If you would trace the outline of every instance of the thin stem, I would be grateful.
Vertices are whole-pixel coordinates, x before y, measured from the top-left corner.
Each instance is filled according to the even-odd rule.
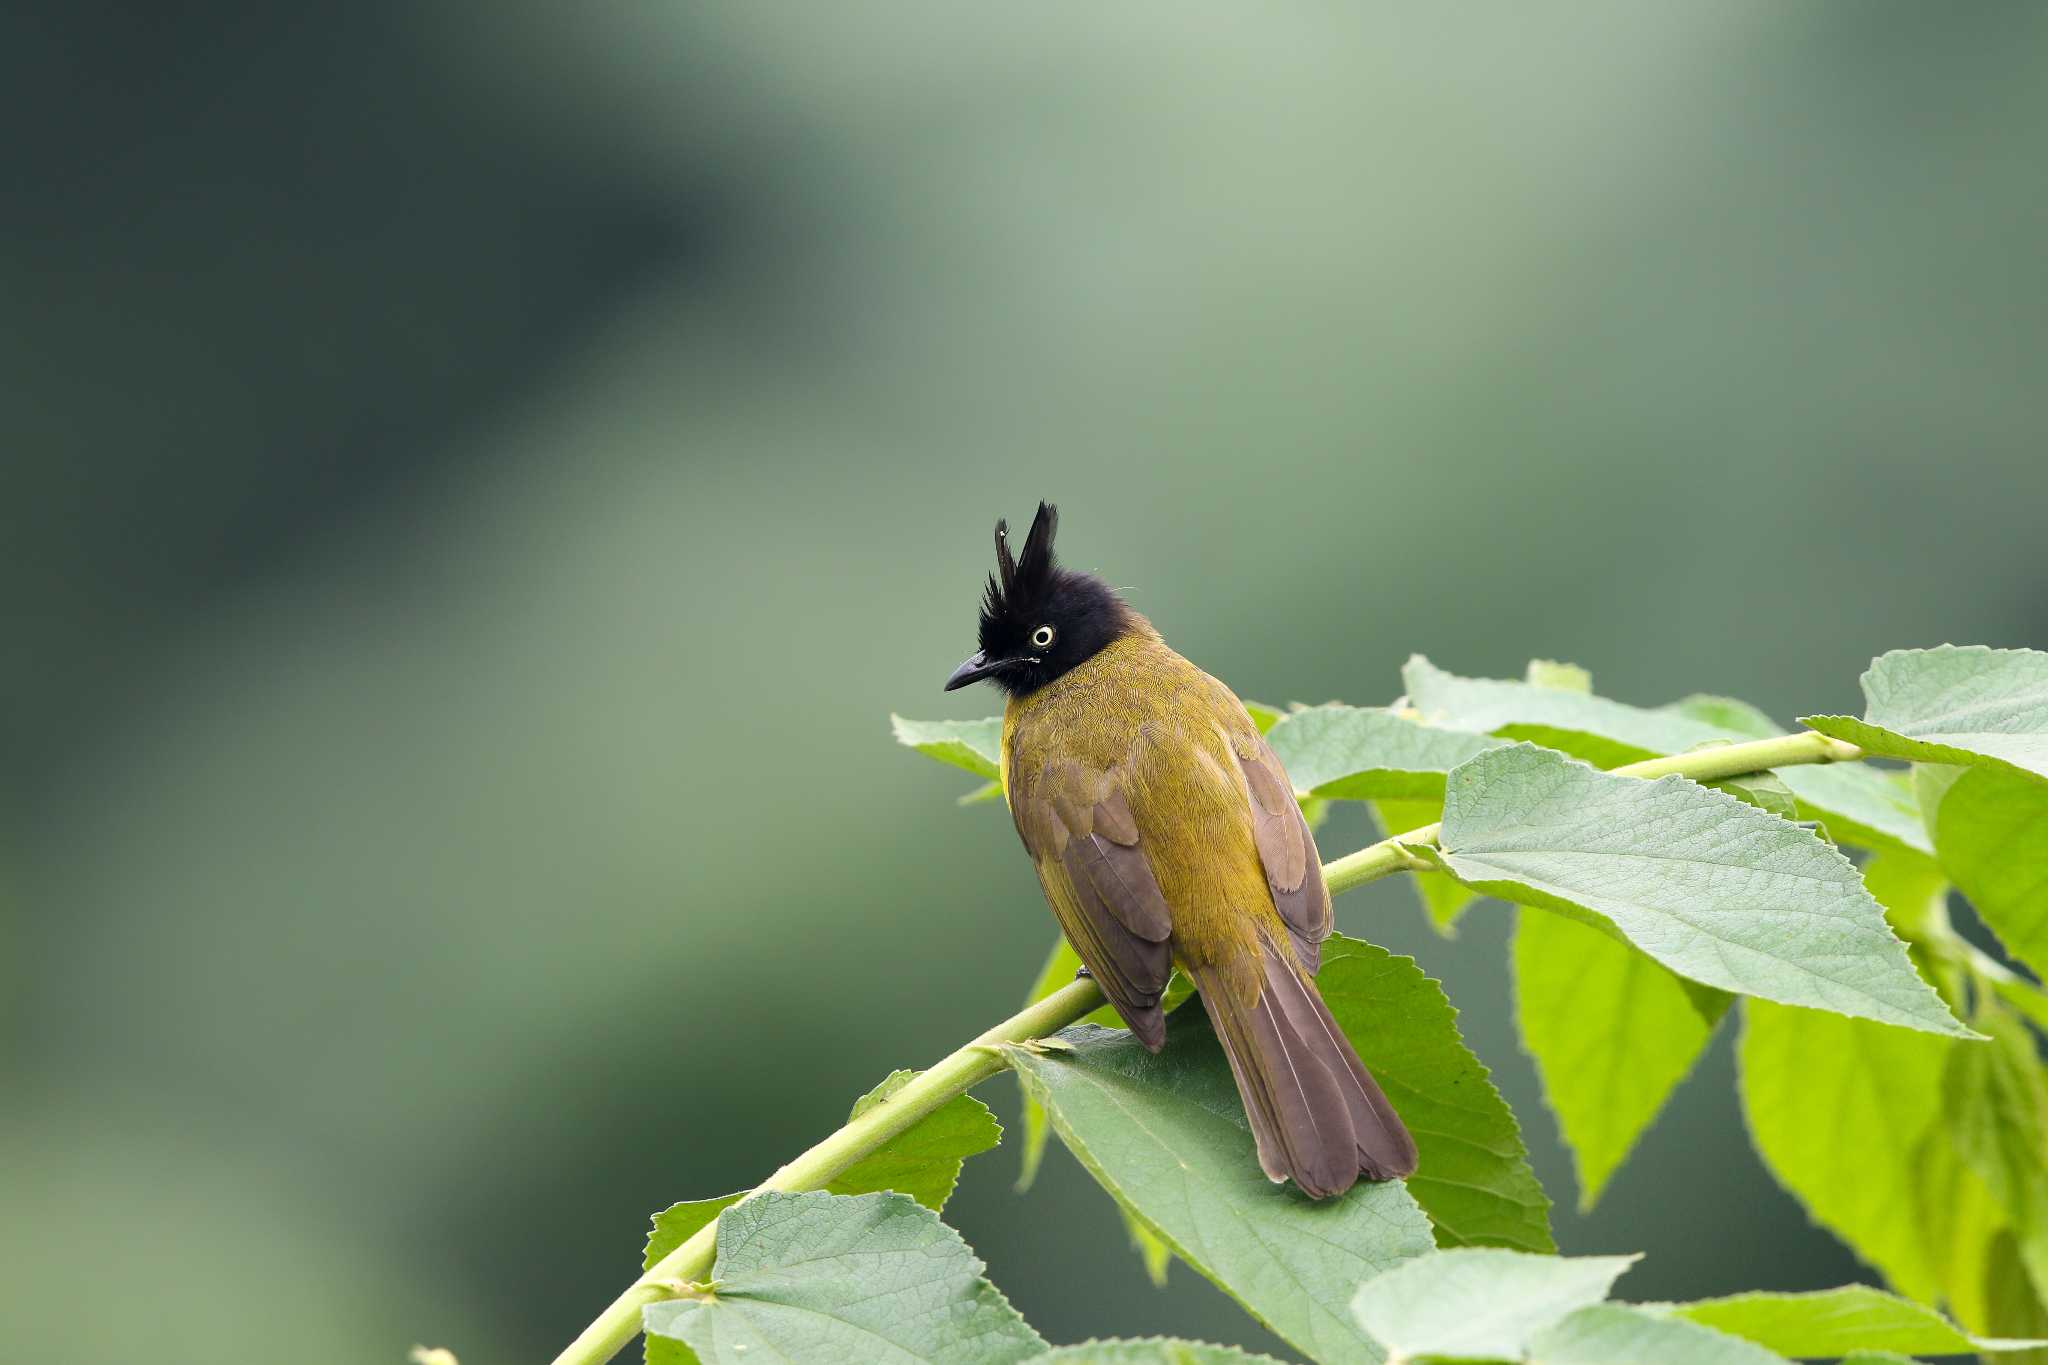
[[[1039,1038],[1072,1024],[1104,1003],[1095,981],[1081,978],[1025,1008],[915,1076],[889,1099],[862,1114],[783,1167],[745,1197],[751,1198],[765,1191],[817,1191],[948,1102],[1009,1065],[999,1046]],[[639,1334],[643,1307],[678,1295],[710,1273],[716,1255],[715,1219],[645,1272],[558,1356],[553,1365],[602,1365]],[[1616,768],[1616,773],[1651,778],[1676,773],[1707,781],[1782,766],[1854,760],[1863,755],[1857,747],[1814,732],[1703,749]],[[1441,826],[1431,825],[1390,837],[1323,866],[1332,895],[1425,863],[1409,849],[1436,844]]]

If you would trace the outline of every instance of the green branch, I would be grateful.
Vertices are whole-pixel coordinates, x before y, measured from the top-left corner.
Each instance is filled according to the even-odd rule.
[[[1045,1036],[1074,1023],[1104,1003],[1095,982],[1082,978],[1035,1002],[918,1074],[885,1102],[868,1110],[786,1165],[749,1193],[816,1191],[956,1097],[1008,1066],[999,1046]],[[646,1271],[555,1359],[554,1365],[603,1365],[640,1332],[641,1310],[648,1304],[693,1293],[712,1269],[716,1254],[716,1219]],[[1854,760],[1863,755],[1856,746],[1813,732],[1709,748],[1618,767],[1616,773],[1647,778],[1678,773],[1701,781],[1729,777],[1775,767]],[[1423,864],[1410,849],[1435,843],[1441,826],[1432,825],[1393,836],[1325,865],[1323,872],[1332,895]]]

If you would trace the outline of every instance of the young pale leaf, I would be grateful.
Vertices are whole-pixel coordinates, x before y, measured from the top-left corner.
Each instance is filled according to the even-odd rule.
[[[1489,1249],[1449,1250],[1398,1265],[1362,1283],[1352,1299],[1352,1311],[1369,1336],[1398,1358],[1437,1356],[1466,1359],[1522,1361],[1535,1337],[1567,1314],[1605,1300],[1617,1278],[1639,1258],[1635,1256],[1558,1257]]]
[[[1936,819],[1936,849],[1944,870],[2009,952],[2038,974],[2048,973],[2048,784],[2001,769],[1983,767],[1961,773],[1941,799]]]
[[[652,1304],[642,1312],[648,1336],[682,1342],[706,1365],[745,1365],[764,1360],[835,1360],[946,1365],[1012,1365],[1043,1353],[1048,1346],[982,1275],[983,1265],[954,1230],[908,1196],[770,1192],[721,1215],[713,1294]]]
[[[1980,1012],[1977,1023],[1991,1038],[1988,1046],[1955,1049],[1948,1059],[1942,1082],[1942,1097],[1948,1135],[1956,1151],[1983,1182],[2012,1225],[2019,1253],[2038,1290],[2048,1297],[2048,1164],[2048,1089],[2032,1037],[2021,1023],[1999,1011]]]
[[[1655,1306],[1656,1310],[1695,1322],[1792,1357],[1830,1357],[1861,1350],[1943,1355],[2021,1350],[2047,1342],[1974,1338],[1930,1307],[1863,1285],[1849,1285],[1834,1289],[1804,1293],[1756,1292],[1694,1302]]]
[[[1841,716],[1807,717],[1802,724],[1856,744],[1873,754],[1937,764],[1989,763],[2037,777],[2048,777],[2048,653],[2033,650],[1946,646],[1933,649],[1892,651],[1875,659],[1861,679],[1867,705],[1862,720]]]
[[[1922,1175],[1913,1190],[1914,1202],[1926,1242],[1926,1259],[1951,1315],[1970,1330],[1988,1335],[2013,1336],[2027,1333],[1995,1329],[1984,1301],[1986,1271],[1994,1240],[2006,1225],[2006,1216],[1983,1182],[1955,1152],[1943,1127],[1939,1124],[1923,1140],[1912,1164]]]
[[[1317,1202],[1263,1176],[1228,1066],[1200,1010],[1181,1010],[1169,1017],[1167,1045],[1155,1056],[1126,1034],[1083,1025],[1060,1034],[1072,1048],[1042,1053],[1018,1046],[1007,1050],[1011,1061],[1042,1103],[1063,1140],[1095,1178],[1191,1266],[1236,1298],[1251,1314],[1313,1359],[1377,1358],[1344,1307],[1355,1284],[1378,1271],[1431,1250],[1428,1220],[1401,1183],[1360,1183],[1338,1199]]]
[[[1725,699],[1696,697],[1663,709],[1639,708],[1603,698],[1505,680],[1463,678],[1444,672],[1417,655],[1404,671],[1410,702],[1427,724],[1480,731],[1535,742],[1607,768],[1650,757],[1680,753],[1711,743],[1766,738],[1785,733],[1752,707]],[[1908,788],[1900,777],[1856,764],[1785,767],[1778,776],[1799,800],[1801,819],[1820,819],[1837,842],[1879,848],[1902,847],[1925,853],[1932,848]]]
[[[1725,993],[1682,980],[1627,943],[1562,915],[1526,908],[1518,911],[1513,953],[1517,1021],[1524,1049],[1536,1063],[1546,1098],[1575,1162],[1581,1212],[1592,1209],[1605,1185],[1706,1046],[1714,1026],[1732,998]]]
[[[1947,1147],[1925,1140],[1940,1133],[1942,1071],[1951,1051],[1976,1046],[1825,1013],[1748,1000],[1739,1047],[1739,1093],[1753,1143],[1779,1183],[1801,1201],[1814,1221],[1835,1234],[1905,1294],[1930,1301],[1942,1296],[1938,1253],[1916,1213],[1915,1190],[1939,1178]],[[1816,1084],[1816,1066],[1826,1065],[1826,1084]]]
[[[1444,938],[1455,938],[1457,920],[1478,897],[1469,889],[1442,871],[1416,871],[1408,878],[1432,927]],[[1442,813],[1441,797],[1412,801],[1382,800],[1370,804],[1373,817],[1383,837],[1390,837],[1438,823]]]
[[[1280,719],[1266,737],[1298,793],[1336,799],[1434,799],[1441,796],[1445,773],[1468,757],[1505,743],[1472,733],[1424,726],[1386,709],[1329,704],[1296,711]]]
[[[1787,1365],[1783,1358],[1755,1344],[1685,1320],[1661,1316],[1631,1305],[1604,1303],[1577,1310],[1537,1334],[1531,1343],[1529,1361],[1552,1365]]]
[[[963,1093],[847,1170],[827,1187],[832,1194],[856,1195],[887,1190],[907,1194],[935,1212],[941,1210],[954,1189],[965,1158],[997,1146],[1003,1131],[984,1102]],[[744,1191],[712,1199],[680,1202],[655,1215],[644,1253],[644,1267],[650,1267],[745,1195]],[[854,1103],[849,1120],[884,1102],[918,1073],[899,1069]]]
[[[1531,659],[1525,669],[1525,681],[1532,685],[1585,694],[1592,693],[1592,679],[1589,670],[1575,664],[1544,659]]]
[[[2048,1304],[2025,1268],[2012,1230],[2002,1228],[1992,1239],[1985,1258],[1981,1299],[1986,1329],[2005,1337],[2048,1339]],[[2048,1347],[2004,1357],[2000,1365],[2048,1365]]]
[[[1463,1043],[1456,1024],[1457,1015],[1439,986],[1410,959],[1355,939],[1334,935],[1324,943],[1318,987],[1329,1009],[1416,1138],[1421,1162],[1406,1187],[1431,1218],[1439,1246],[1500,1246],[1541,1253],[1555,1250],[1548,1214],[1550,1204],[1530,1168],[1517,1121],[1492,1083],[1489,1071]]]
[[[1592,917],[1590,922],[1610,926],[1673,972],[1715,988],[1941,1033],[1969,1034],[1913,968],[1851,863],[1810,831],[1678,776],[1645,781],[1602,773],[1547,750],[1523,745],[1479,755],[1450,774],[1440,846],[1445,867],[1470,887],[1514,901]]]
[[[1154,1338],[1091,1341],[1055,1349],[1033,1359],[1026,1365],[1281,1365],[1270,1356],[1249,1354],[1235,1348],[1178,1339]]]
[[[971,721],[924,721],[910,720],[891,713],[892,730],[898,742],[940,761],[992,780],[998,778],[1002,719],[995,717]]]

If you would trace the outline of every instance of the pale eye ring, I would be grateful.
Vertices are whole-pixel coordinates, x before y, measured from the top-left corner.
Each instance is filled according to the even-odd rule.
[[[1042,624],[1034,630],[1030,638],[1034,648],[1043,649],[1050,647],[1055,637],[1054,628],[1048,624]]]

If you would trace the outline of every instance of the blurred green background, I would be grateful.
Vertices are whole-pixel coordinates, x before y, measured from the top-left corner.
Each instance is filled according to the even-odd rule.
[[[2041,515],[2048,502],[2048,10],[2037,4],[1383,5],[536,5],[377,2],[214,10],[19,5],[0,17],[1,184],[0,583],[1,1358],[397,1362],[415,1340],[458,1348],[466,1365],[545,1359],[631,1277],[650,1210],[757,1181],[894,1066],[923,1064],[1006,1012],[1036,970],[1051,924],[999,807],[953,808],[967,781],[891,744],[885,715],[984,715],[995,698],[937,690],[971,639],[991,520],[1058,499],[1069,561],[1107,574],[1182,650],[1251,698],[1386,701],[1411,650],[1464,673],[1513,674],[1535,653],[1582,662],[1607,693],[1645,704],[1712,689],[1792,714],[1860,708],[1855,678],[1874,651],[1946,641],[2048,644]],[[1771,1184],[1742,1139],[1725,1035],[1592,1217],[1574,1216],[1569,1168],[1512,1032],[1498,907],[1442,943],[1391,883],[1340,901],[1339,926],[1421,958],[1520,1112],[1569,1251],[1647,1250],[1631,1298],[1835,1283],[1860,1268]],[[1153,1292],[1103,1197],[1063,1155],[1020,1197],[1009,1150],[972,1164],[950,1214],[1019,1307],[1054,1340],[1159,1330],[1272,1345],[1185,1266]],[[1368,837],[1355,810],[1322,837],[1332,854]]]

